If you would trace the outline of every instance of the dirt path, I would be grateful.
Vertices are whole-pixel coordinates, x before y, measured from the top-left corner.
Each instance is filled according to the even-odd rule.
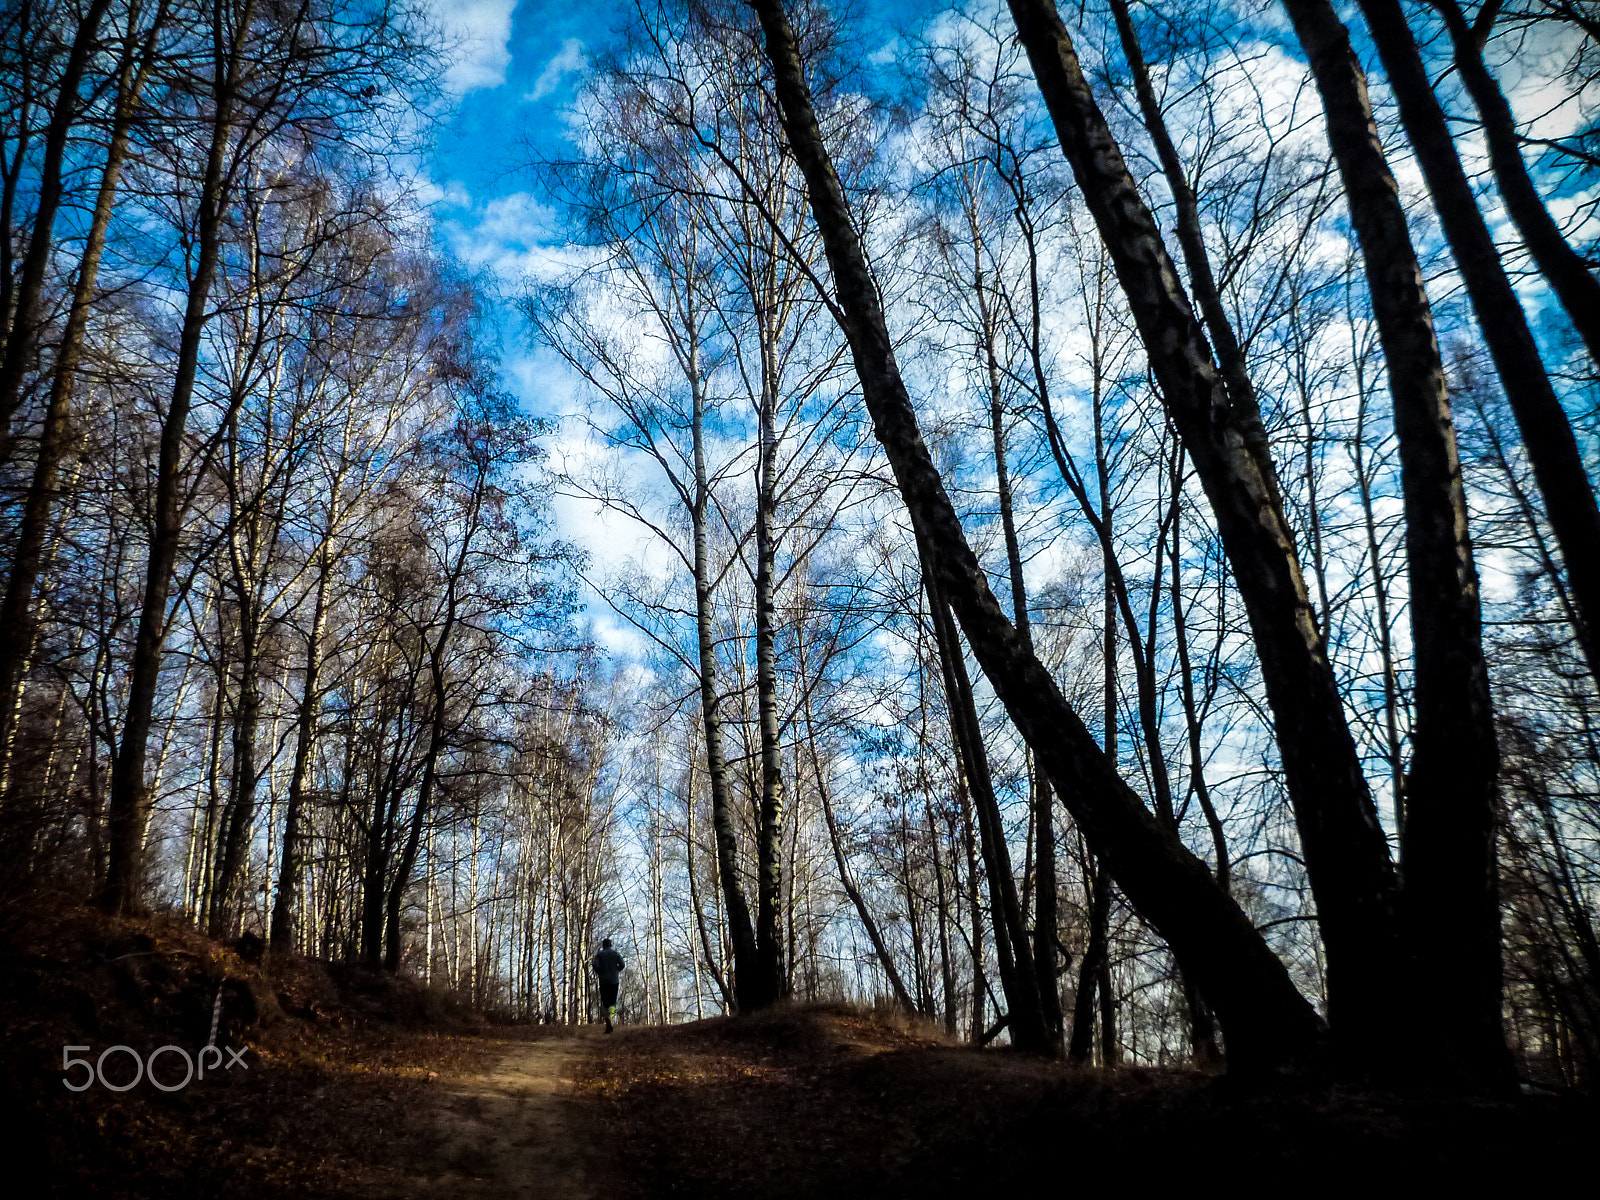
[[[581,1132],[569,1119],[572,1062],[586,1053],[592,1030],[579,1028],[566,1036],[506,1044],[504,1056],[487,1071],[449,1086],[432,1118],[438,1147],[421,1163],[414,1184],[398,1195],[408,1200],[436,1197],[494,1197],[498,1200],[588,1200],[593,1194],[583,1174]]]

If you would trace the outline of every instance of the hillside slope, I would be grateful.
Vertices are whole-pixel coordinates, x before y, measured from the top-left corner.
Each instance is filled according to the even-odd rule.
[[[488,1052],[474,1034],[483,1024],[409,982],[303,960],[266,967],[171,920],[110,920],[77,909],[34,920],[0,944],[0,1023],[6,1034],[0,1077],[5,1107],[0,1126],[14,1143],[8,1162],[36,1167],[29,1174],[50,1181],[55,1194],[74,1197],[363,1195],[409,1177],[412,1138],[396,1137],[452,1075],[475,1072]],[[105,1081],[120,1087],[137,1078],[132,1055],[113,1046],[127,1046],[145,1062],[161,1047],[154,1074],[171,1092],[155,1087],[148,1073],[121,1093],[98,1078],[80,1093],[64,1085],[89,1078],[87,1066],[63,1073],[63,1054],[101,1064]],[[189,1065],[209,1041],[215,1015],[220,1054],[202,1079]]]

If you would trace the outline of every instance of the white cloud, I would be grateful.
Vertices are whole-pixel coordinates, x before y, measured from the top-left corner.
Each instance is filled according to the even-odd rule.
[[[433,0],[433,9],[440,26],[454,45],[451,64],[446,71],[444,80],[447,90],[458,95],[475,89],[497,87],[504,84],[511,59],[508,45],[511,33],[512,15],[519,0]]]
[[[556,90],[567,75],[581,70],[585,62],[583,42],[576,38],[567,38],[561,48],[547,63],[536,80],[533,89],[524,95],[523,100],[539,100]]]
[[[556,215],[527,192],[514,192],[492,199],[483,207],[481,217],[473,231],[474,238],[485,247],[511,246],[516,247],[529,247],[543,242],[554,229]]]
[[[655,674],[639,665],[650,653],[652,646],[648,639],[633,626],[625,623],[612,612],[595,606],[589,611],[588,634],[595,644],[618,659],[632,664],[632,669],[649,680]]]
[[[573,262],[573,252],[559,239],[559,215],[526,192],[516,192],[495,198],[442,221],[438,229],[454,254],[467,266],[486,269],[504,285],[515,289],[529,282],[551,278]],[[455,193],[445,190],[442,199],[454,199]]]
[[[869,64],[876,66],[886,66],[893,62],[900,48],[900,38],[896,37],[891,39],[877,50],[866,57]]]
[[[472,205],[472,196],[464,184],[458,180],[451,180],[441,184],[426,176],[419,178],[415,186],[418,201],[425,207],[437,207],[468,208]]]

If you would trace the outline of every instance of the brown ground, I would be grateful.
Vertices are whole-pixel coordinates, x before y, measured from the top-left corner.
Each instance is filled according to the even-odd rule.
[[[854,1012],[822,1008],[672,1027],[621,1031],[583,1060],[576,1099],[587,1124],[606,1129],[605,1194],[619,1198],[660,1196],[804,1198],[1068,1195],[1083,1187],[1171,1184],[1216,1187],[1388,1188],[1409,1178],[1433,1186],[1465,1178],[1480,1188],[1500,1179],[1524,1181],[1555,1175],[1592,1154],[1598,1126],[1593,1106],[1548,1098],[1504,1104],[1284,1086],[1248,1088],[1186,1072],[1145,1070],[1095,1071],[945,1043],[941,1037]]]
[[[1586,1171],[1597,1127],[1592,1102],[1543,1096],[1505,1104],[1283,1085],[1252,1088],[1182,1072],[1081,1070],[998,1051],[957,1046],[921,1026],[844,1008],[806,1008],[671,1027],[618,1030],[491,1026],[410,984],[305,962],[266,972],[176,924],[107,922],[78,915],[0,947],[0,1102],[8,1175],[26,1180],[32,1167],[51,1181],[27,1193],[73,1197],[324,1197],[354,1200],[493,1197],[508,1200],[625,1200],[660,1196],[794,1198],[994,1196],[1072,1191],[1106,1182],[1236,1189],[1386,1187],[1414,1177],[1432,1186],[1468,1178],[1480,1189],[1505,1177],[1525,1184],[1575,1165]],[[226,1072],[167,1095],[142,1084],[126,1094],[62,1089],[61,1045],[203,1046],[217,987],[226,990],[223,1041],[248,1046],[251,1070]]]
[[[431,1094],[415,1174],[389,1193],[396,1200],[429,1197],[492,1197],[496,1200],[592,1200],[583,1156],[589,1141],[570,1119],[572,1073],[594,1037],[592,1027],[538,1039],[499,1042],[504,1051],[476,1074],[455,1076],[442,1091]]]

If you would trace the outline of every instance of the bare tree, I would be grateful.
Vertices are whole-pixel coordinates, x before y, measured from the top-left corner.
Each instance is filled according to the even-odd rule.
[[[835,315],[849,339],[866,400],[938,586],[959,616],[970,644],[1017,726],[1047,769],[1097,850],[1105,855],[1133,902],[1149,916],[1211,999],[1223,1023],[1235,1065],[1245,1069],[1305,1053],[1318,1036],[1316,1018],[1236,905],[1217,888],[1209,870],[1149,814],[1116,775],[1035,656],[1026,652],[990,592],[924,446],[897,365],[873,282],[836,173],[822,143],[792,28],[778,3],[756,4],[768,45],[789,140],[806,177],[810,201],[828,251],[838,299]]]

